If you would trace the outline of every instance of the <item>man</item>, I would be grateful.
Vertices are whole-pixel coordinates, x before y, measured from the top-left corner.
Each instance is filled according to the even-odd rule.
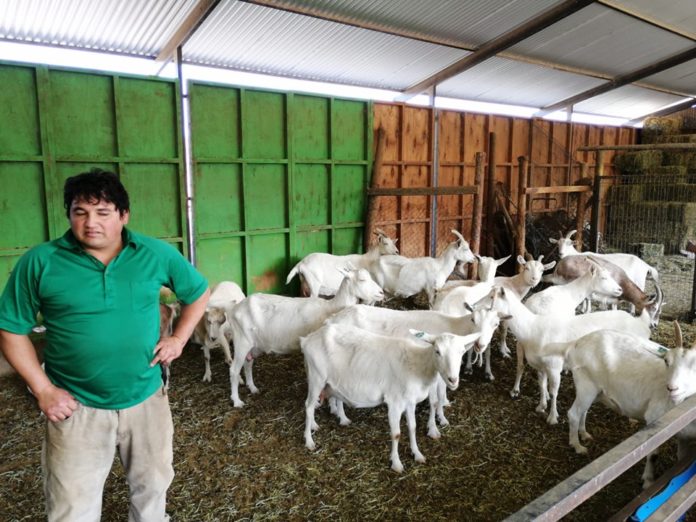
[[[0,299],[0,347],[7,360],[26,381],[47,420],[42,462],[48,521],[99,521],[104,484],[118,447],[130,489],[129,521],[157,522],[168,519],[165,511],[166,493],[174,474],[172,464],[173,425],[160,365],[167,365],[180,356],[185,343],[204,311],[209,295],[207,281],[169,244],[128,230],[129,197],[115,173],[94,170],[67,179],[64,189],[64,203],[71,228],[61,237],[33,248],[20,258]],[[170,287],[184,304],[179,322],[171,336],[159,339],[159,291],[162,285]],[[39,312],[43,315],[47,341],[44,353],[45,372],[28,336]]]

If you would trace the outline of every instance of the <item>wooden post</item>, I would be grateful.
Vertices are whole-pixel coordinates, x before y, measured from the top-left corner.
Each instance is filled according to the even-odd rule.
[[[525,256],[526,250],[526,223],[527,201],[526,189],[528,182],[528,159],[524,156],[518,156],[519,167],[518,178],[518,204],[517,227],[517,232],[516,251],[518,255]],[[524,265],[516,264],[518,273],[522,271]]]
[[[495,162],[496,154],[496,137],[494,132],[489,132],[489,138],[487,184],[487,197],[486,222],[487,244],[486,252],[488,256],[495,257],[494,240],[494,223],[495,201],[495,177],[496,167]]]
[[[380,182],[386,138],[386,132],[381,125],[377,131],[377,141],[370,186],[373,189],[378,187]],[[374,215],[376,211],[376,204],[377,196],[373,196],[368,195],[367,214],[365,220],[365,224],[363,238],[363,245],[365,253],[369,249],[374,219]]]
[[[597,157],[592,198],[591,221],[591,227],[590,250],[597,252],[599,245],[600,201],[601,177],[604,172],[604,151],[599,149],[596,153]]]
[[[472,221],[471,242],[471,249],[475,254],[480,254],[481,240],[481,231],[483,204],[484,184],[483,186],[486,154],[483,152],[477,152],[475,156],[475,176],[474,185],[478,188],[478,192],[474,196],[474,201]],[[473,263],[469,276],[473,279],[477,279],[478,273],[478,263]]]

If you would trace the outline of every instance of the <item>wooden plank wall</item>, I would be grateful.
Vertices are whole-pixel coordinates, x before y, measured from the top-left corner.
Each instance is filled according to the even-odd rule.
[[[490,132],[496,135],[495,181],[501,183],[509,196],[508,211],[515,217],[518,186],[518,156],[530,158],[530,186],[556,186],[574,184],[580,177],[580,161],[589,163],[588,175],[594,176],[595,153],[575,152],[580,146],[637,143],[636,129],[597,126],[444,110],[439,110],[437,116],[439,142],[437,162],[433,162],[435,117],[432,109],[395,103],[374,103],[374,131],[383,126],[386,133],[384,161],[377,178],[377,187],[413,187],[474,185],[475,152],[483,151],[488,155]],[[430,252],[432,207],[429,196],[408,197],[382,196],[377,198],[375,224],[398,239],[402,254],[409,256],[437,255],[454,239],[450,231],[453,227],[470,238],[474,198],[470,195],[436,197],[437,235],[436,252]],[[529,203],[533,213],[564,209],[574,211],[574,196],[556,195],[550,198],[535,197]],[[605,155],[605,174],[613,173],[613,152]],[[481,245],[486,245],[486,231],[484,226]],[[489,211],[484,204],[484,217]]]

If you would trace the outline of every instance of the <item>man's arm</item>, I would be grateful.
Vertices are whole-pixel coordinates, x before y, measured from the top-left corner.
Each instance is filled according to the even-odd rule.
[[[40,364],[34,347],[28,336],[16,334],[0,329],[0,347],[7,361],[25,381],[38,401],[39,407],[49,420],[53,422],[61,421],[71,416],[78,407],[78,403],[70,393],[53,385],[45,373]]]
[[[210,295],[210,290],[206,288],[206,291],[197,299],[193,302],[182,307],[182,311],[172,336],[162,338],[157,344],[154,351],[155,356],[149,365],[153,366],[159,363],[168,364],[180,356],[186,343],[193,332],[195,327],[203,315]]]

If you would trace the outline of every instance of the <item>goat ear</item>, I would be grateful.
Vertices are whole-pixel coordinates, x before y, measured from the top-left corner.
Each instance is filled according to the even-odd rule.
[[[548,238],[549,242],[553,244],[557,244],[559,240],[554,238]]]
[[[422,340],[431,344],[433,344],[435,340],[436,337],[421,330],[409,329],[409,333],[413,336],[420,340]]]
[[[556,261],[552,261],[552,262],[543,265],[544,270],[549,270],[553,268],[556,264]]]
[[[503,321],[512,319],[513,317],[512,315],[508,314],[503,314],[499,313],[499,319]]]
[[[527,262],[526,261],[525,259],[522,255],[518,255],[516,259],[517,259],[518,264],[523,265]]]
[[[469,312],[474,313],[475,310],[474,309],[468,302],[464,301],[463,304],[464,308],[468,310]]]

